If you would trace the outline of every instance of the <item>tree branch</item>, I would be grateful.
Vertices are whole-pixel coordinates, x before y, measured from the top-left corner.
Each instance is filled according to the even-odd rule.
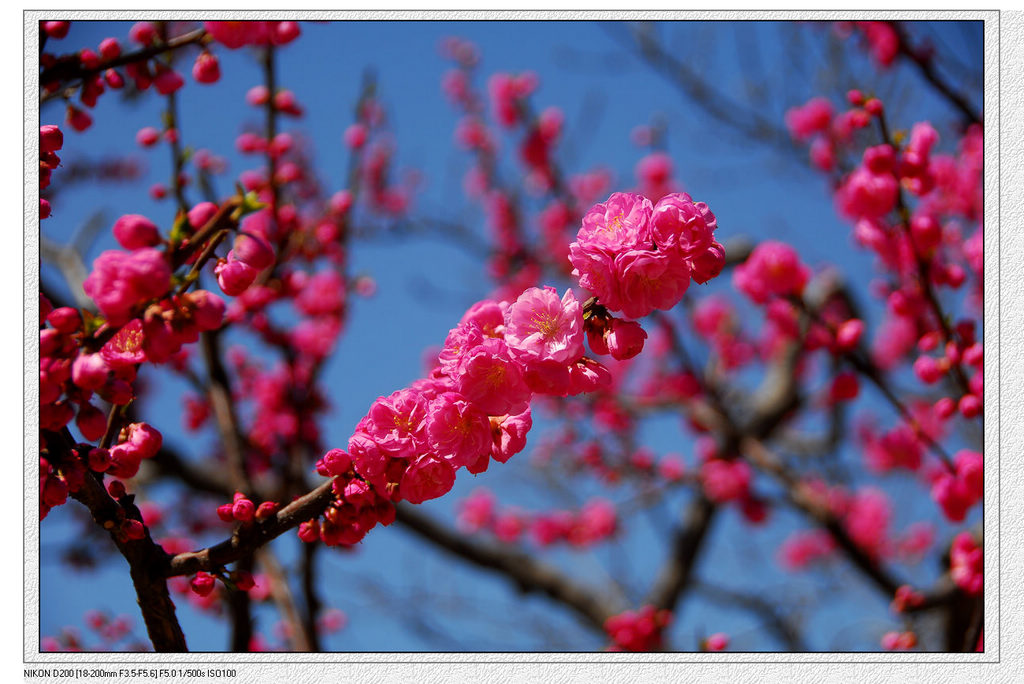
[[[526,554],[472,541],[450,530],[407,505],[398,504],[396,520],[406,528],[438,547],[473,564],[500,573],[516,584],[517,588],[524,593],[541,593],[573,610],[585,623],[596,631],[603,633],[603,626],[607,618],[621,612],[621,608],[610,603],[606,592],[598,591],[575,582],[555,568],[540,562]]]

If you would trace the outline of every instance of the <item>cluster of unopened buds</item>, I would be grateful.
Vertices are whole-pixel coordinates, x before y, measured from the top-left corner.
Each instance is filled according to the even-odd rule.
[[[670,611],[647,605],[636,611],[627,611],[609,618],[604,623],[605,632],[612,639],[612,644],[608,647],[608,651],[647,652],[661,650],[663,643],[663,631],[672,623],[672,615]]]
[[[217,515],[222,521],[230,523],[235,522],[247,523],[253,521],[262,521],[274,515],[279,507],[278,503],[270,501],[261,502],[258,506],[241,492],[235,492],[232,503],[220,505],[217,509]]]
[[[921,606],[925,600],[925,596],[908,585],[901,585],[896,591],[893,600],[890,605],[891,610],[896,613],[902,613],[909,609],[915,608]]]
[[[917,635],[912,631],[907,631],[901,632],[891,631],[886,633],[882,636],[880,644],[883,650],[890,651],[909,651],[917,646]]]
[[[962,522],[968,511],[984,497],[984,464],[982,454],[971,450],[961,450],[954,455],[952,472],[942,471],[934,478],[932,486],[932,498],[937,502],[948,519],[954,522]]]
[[[983,551],[969,532],[961,532],[955,537],[950,550],[950,575],[957,586],[969,595],[975,596],[981,594],[984,584],[983,574],[984,566],[984,556]]]
[[[471,533],[487,530],[503,543],[516,543],[524,532],[528,532],[534,543],[543,548],[560,542],[579,548],[588,547],[609,539],[617,532],[619,524],[615,506],[605,499],[595,498],[584,504],[578,512],[562,511],[527,513],[512,507],[496,509],[494,497],[488,490],[481,488],[476,490],[460,503],[457,523],[462,532]]]
[[[56,152],[63,148],[63,133],[57,125],[45,125],[40,127],[40,157],[39,166],[40,174],[39,187],[40,191],[44,190],[49,186],[52,172],[60,165],[61,161]],[[40,219],[47,219],[51,213],[51,207],[49,201],[44,198],[40,198]]]
[[[189,581],[189,589],[200,597],[206,597],[211,595],[215,589],[217,580],[230,582],[233,587],[240,591],[249,591],[256,587],[256,581],[251,573],[241,570],[235,570],[226,575],[221,573],[211,574],[204,571],[199,572]]]

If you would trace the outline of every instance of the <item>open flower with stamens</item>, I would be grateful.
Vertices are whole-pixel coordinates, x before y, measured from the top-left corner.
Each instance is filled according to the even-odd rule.
[[[536,362],[549,361],[566,364],[576,361],[584,355],[582,307],[571,290],[567,289],[561,300],[553,287],[537,288],[527,289],[508,309],[505,318],[505,339],[512,357],[527,366]]]
[[[510,358],[508,348],[504,341],[496,338],[485,338],[480,344],[464,352],[458,368],[455,383],[458,391],[488,415],[520,414],[527,407],[532,393],[525,383],[521,366]]]
[[[416,390],[404,389],[392,393],[388,398],[380,397],[375,401],[367,415],[366,432],[380,448],[397,458],[414,458],[424,450],[427,442],[426,429],[427,402]]]
[[[456,468],[469,464],[491,449],[491,425],[487,415],[457,392],[446,392],[439,395],[429,403],[426,426],[430,448],[434,454],[449,461]]]
[[[609,249],[615,252],[637,248],[641,249],[650,247],[652,242],[650,224],[653,208],[651,201],[642,195],[627,193],[613,193],[606,202],[595,205],[587,212],[582,221],[582,226],[577,236],[577,242],[589,243]]]

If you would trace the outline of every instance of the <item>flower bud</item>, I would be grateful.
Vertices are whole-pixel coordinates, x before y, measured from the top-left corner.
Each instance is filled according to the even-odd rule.
[[[215,589],[215,578],[206,572],[200,571],[196,575],[190,582],[190,587],[193,592],[202,597],[208,596]]]
[[[135,214],[120,216],[113,226],[114,237],[122,247],[128,250],[134,250],[159,245],[161,238],[156,225],[146,217]]]
[[[615,360],[626,360],[634,357],[642,351],[647,334],[638,322],[612,318],[603,336],[609,352]]]

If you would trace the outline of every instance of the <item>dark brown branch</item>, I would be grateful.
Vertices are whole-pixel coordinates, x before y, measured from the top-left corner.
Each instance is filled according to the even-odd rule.
[[[208,571],[215,570],[240,559],[303,522],[318,517],[327,507],[335,497],[332,488],[332,481],[327,481],[309,493],[293,501],[267,520],[242,526],[229,538],[213,546],[196,551],[182,553],[172,557],[164,569],[167,577],[192,574],[201,570]]]
[[[317,625],[317,621],[321,608],[321,601],[317,591],[316,574],[316,555],[321,546],[316,544],[305,544],[303,548],[303,555],[301,567],[302,579],[302,591],[305,603],[303,616],[301,625],[308,643],[308,650],[312,652],[318,652],[322,650]]]
[[[153,58],[164,53],[173,51],[201,41],[205,38],[206,32],[203,28],[193,31],[152,46],[133,52],[123,54],[116,58],[102,61],[94,68],[83,68],[77,54],[61,58],[51,67],[44,70],[40,75],[39,84],[44,85],[57,81],[69,82],[90,77],[104,72],[108,69]],[[43,100],[47,99],[44,94]]]
[[[253,634],[252,603],[248,591],[230,588],[227,602],[232,625],[230,651],[235,652],[249,652]],[[253,559],[251,554],[240,559],[236,566],[236,570],[252,573]]]
[[[129,565],[129,571],[146,628],[155,652],[184,652],[188,650],[185,638],[177,619],[174,604],[169,593],[165,576],[162,569],[168,557],[164,549],[153,541],[147,527],[143,539],[127,540],[118,535],[126,518],[142,521],[140,512],[134,504],[132,495],[127,495],[118,501],[112,498],[94,473],[86,471],[82,486],[71,495],[88,508],[95,522],[110,533],[111,538]],[[72,458],[70,436],[47,432],[48,455],[52,457],[58,467],[62,461]]]

